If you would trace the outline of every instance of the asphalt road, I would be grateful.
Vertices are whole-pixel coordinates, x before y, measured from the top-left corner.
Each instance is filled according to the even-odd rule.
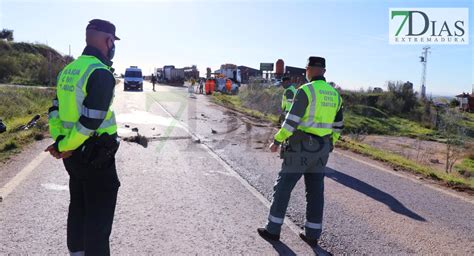
[[[256,234],[255,229],[265,223],[273,186],[281,161],[276,154],[268,152],[267,147],[275,131],[269,124],[247,117],[210,103],[207,96],[199,95],[194,99],[188,97],[185,88],[158,86],[156,92],[152,92],[149,84],[145,84],[145,92],[123,92],[121,83],[117,88],[114,104],[120,128],[118,133],[123,137],[132,136],[131,128],[137,127],[140,134],[151,138],[147,149],[135,143],[123,142],[117,156],[119,174],[122,184],[119,194],[116,216],[111,239],[113,255],[171,254],[286,254],[310,255],[315,253],[297,238],[298,226],[304,222],[305,202],[303,182],[299,182],[292,195],[286,224],[282,233],[282,243],[274,244],[267,243]],[[325,201],[324,230],[319,253],[348,254],[444,254],[467,255],[474,253],[474,198],[435,185],[409,174],[396,172],[362,157],[345,152],[332,153],[327,170]],[[65,226],[68,200],[67,175],[60,162],[39,153],[51,141],[44,141],[34,145],[5,165],[0,166],[0,193],[4,198],[0,205],[0,254],[65,254]]]

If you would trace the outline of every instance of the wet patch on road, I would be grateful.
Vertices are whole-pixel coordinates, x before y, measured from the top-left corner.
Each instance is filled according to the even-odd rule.
[[[168,126],[172,124],[173,122],[173,118],[165,117],[158,115],[153,114],[149,112],[143,111],[133,111],[132,113],[120,114],[118,114],[116,118],[117,122],[122,123],[144,124],[148,124],[162,126]],[[175,126],[179,126],[179,124],[175,124]]]

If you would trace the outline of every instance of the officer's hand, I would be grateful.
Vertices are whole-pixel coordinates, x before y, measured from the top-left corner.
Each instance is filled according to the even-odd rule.
[[[272,143],[269,148],[271,152],[275,153],[276,152],[277,152],[280,146],[281,145],[279,145]]]
[[[60,158],[64,159],[68,158],[72,155],[73,151],[71,150],[72,151],[68,151],[62,152],[60,154]]]
[[[49,145],[44,151],[47,152],[49,152],[52,156],[58,159],[60,158],[60,153],[55,149],[54,144]]]

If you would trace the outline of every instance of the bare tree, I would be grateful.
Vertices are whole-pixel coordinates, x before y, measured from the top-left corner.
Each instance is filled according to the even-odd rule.
[[[451,109],[447,108],[445,112],[441,114],[439,121],[439,131],[442,136],[446,139],[446,162],[445,169],[446,173],[451,172],[454,165],[457,160],[461,158],[465,142],[466,132],[465,128],[460,124],[463,118],[462,114],[455,109]]]

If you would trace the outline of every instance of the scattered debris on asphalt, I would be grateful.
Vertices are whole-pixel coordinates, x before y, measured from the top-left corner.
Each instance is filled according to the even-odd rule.
[[[130,128],[130,126],[126,124],[125,127],[126,128]]]
[[[138,130],[139,131],[137,127],[136,127],[132,128],[133,133],[134,132],[137,132],[138,134]]]
[[[146,148],[148,147],[148,143],[152,141],[157,141],[178,140],[182,140],[193,139],[194,144],[195,143],[201,143],[201,139],[194,139],[190,136],[165,136],[161,137],[160,134],[155,135],[151,137],[147,137],[139,134],[136,134],[138,135],[125,137],[119,136],[123,141],[129,142],[136,143]]]
[[[217,131],[211,128],[211,132],[212,134],[216,134],[217,132]]]
[[[127,137],[122,138],[124,141],[137,143],[145,148],[147,148],[148,144],[148,138],[139,134],[138,135]]]

